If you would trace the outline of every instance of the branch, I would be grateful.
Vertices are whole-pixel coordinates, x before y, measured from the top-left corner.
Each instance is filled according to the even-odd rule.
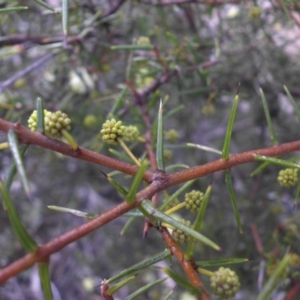
[[[258,155],[273,157],[279,156],[300,150],[300,140],[266,148],[249,151],[237,154],[233,154],[227,159],[220,159],[209,163],[184,170],[168,175],[168,182],[167,187],[179,184],[193,179],[198,178],[209,175],[218,171],[229,169],[235,166],[251,162],[255,162],[255,156]]]
[[[48,61],[53,58],[59,53],[62,51],[59,51],[55,53],[54,52],[50,53],[47,54],[42,57],[28,66],[24,69],[18,72],[12,76],[8,79],[4,81],[0,82],[0,93],[1,93],[7,88],[10,86],[16,81],[21,78],[25,76],[29,73],[40,67],[40,66],[44,64]]]
[[[199,299],[204,300],[210,300],[210,298],[201,281],[196,271],[195,270],[193,261],[189,260],[186,259],[184,254],[177,244],[173,239],[169,232],[166,228],[162,227],[160,231],[164,240],[168,246],[169,250],[170,250],[171,254],[175,256],[182,267],[189,280],[195,287],[199,288],[202,292],[202,293]]]
[[[83,237],[99,228],[122,215],[127,212],[140,205],[143,199],[150,198],[157,192],[158,188],[157,184],[153,183],[153,184],[149,186],[139,193],[136,196],[137,201],[132,204],[128,204],[126,201],[116,206],[110,210],[104,213],[92,220],[58,237],[44,245],[40,247],[34,252],[30,253],[6,267],[0,270],[0,284],[4,282],[10,278],[29,268],[38,262],[42,261],[47,258],[52,254],[60,250],[69,244]]]
[[[0,118],[0,131],[8,132],[11,128],[16,132],[21,143],[32,145],[36,145],[41,147],[47,149],[60,153],[64,155],[93,163],[99,165],[122,172],[129,175],[135,175],[138,170],[138,167],[125,162],[120,161],[98,153],[82,148],[78,148],[77,150],[73,150],[71,146],[65,143],[58,140],[52,139],[42,134],[34,132],[24,127],[19,124],[14,124],[6,121]],[[143,178],[146,182],[153,182],[153,172],[149,171],[145,171]]]

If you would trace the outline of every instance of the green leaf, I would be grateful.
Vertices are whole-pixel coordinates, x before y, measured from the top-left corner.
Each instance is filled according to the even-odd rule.
[[[26,6],[18,6],[16,7],[12,7],[4,8],[0,9],[0,14],[3,13],[13,12],[15,11],[26,10],[29,8]]]
[[[292,105],[299,121],[300,121],[300,111],[296,102],[285,85],[283,86],[286,93],[290,102]]]
[[[157,131],[157,135],[156,154],[157,166],[158,170],[164,171],[165,170],[164,161],[164,157],[163,152],[164,148],[163,144],[164,140],[163,131],[164,127],[163,122],[163,111],[162,100],[160,100],[159,112],[158,115]]]
[[[37,99],[37,104],[36,102],[37,108],[37,132],[42,133],[44,133],[44,108],[43,101],[39,96]]]
[[[55,13],[59,14],[59,12],[53,8],[53,7],[49,5],[45,2],[41,0],[34,0],[35,2],[46,8]]]
[[[5,181],[5,188],[9,191],[14,177],[17,171],[16,164],[17,163],[13,162],[10,167],[9,172],[8,170],[8,175]],[[25,153],[28,148],[28,146],[23,146],[20,151],[21,159],[23,159]]]
[[[200,149],[204,151],[205,151],[218,154],[221,155],[222,155],[222,151],[220,151],[216,149],[209,147],[204,146],[202,145],[190,143],[185,144],[189,147],[192,147]]]
[[[108,291],[107,289],[107,293],[108,295],[112,295],[114,294],[123,287],[125,286],[136,278],[136,275],[123,279],[120,283],[119,281],[116,285],[109,287]]]
[[[296,163],[291,162],[289,161],[276,158],[272,157],[265,156],[259,155],[255,155],[255,160],[260,161],[265,161],[270,163],[279,165],[284,167],[295,168],[300,169],[300,165]]]
[[[0,179],[0,192],[2,196],[4,204],[4,206],[7,211],[10,222],[14,231],[17,236],[17,237],[21,244],[27,252],[34,252],[38,247],[37,243],[35,241],[29,234],[25,228],[22,224],[18,216],[12,201],[2,181]]]
[[[196,179],[194,179],[187,182],[180,188],[174,193],[161,205],[159,209],[160,211],[164,211],[167,206],[172,203],[173,199],[174,200],[180,195],[184,192],[193,184]]]
[[[141,212],[135,211],[132,211],[128,212],[122,215],[124,217],[144,217],[144,216]]]
[[[256,175],[261,172],[267,167],[270,165],[270,162],[266,161],[263,163],[254,170],[250,175],[251,177]]]
[[[127,198],[126,196],[126,201],[131,204],[132,203],[135,201],[136,194],[140,184],[143,178],[143,175],[146,169],[147,165],[148,164],[144,161],[142,161],[139,169],[135,176],[132,184],[128,193]]]
[[[196,238],[198,240],[208,246],[216,250],[221,250],[221,248],[216,244],[207,238],[203,235],[186,226],[178,221],[167,215],[159,211],[154,208],[151,201],[147,200],[146,200],[142,203],[142,207],[144,207],[146,211],[152,215],[154,217],[160,220],[161,221],[171,225],[172,226],[181,230],[192,237]]]
[[[228,170],[226,170],[225,173],[225,181],[229,194],[235,217],[237,224],[239,232],[241,233],[243,232],[240,217],[237,206],[236,199],[232,183],[231,174],[232,173]]]
[[[168,171],[176,169],[186,169],[191,168],[187,165],[183,164],[174,164],[166,167],[166,171]]]
[[[172,295],[174,291],[174,289],[173,289],[169,292],[168,293],[163,299],[164,300],[170,300]]]
[[[287,253],[272,273],[268,280],[265,284],[262,290],[256,299],[257,300],[269,300],[271,297],[271,295],[274,290],[275,289],[278,282],[285,277],[285,275],[286,269],[290,261],[290,255],[288,254]]]
[[[163,279],[159,279],[144,286],[133,293],[125,298],[124,300],[132,300],[137,299],[140,295],[144,293],[153,287],[161,283],[167,279],[168,278],[161,278]]]
[[[67,37],[68,35],[68,0],[62,0],[62,23],[64,36]]]
[[[31,192],[29,183],[25,169],[23,162],[22,156],[20,151],[19,146],[17,135],[15,133],[11,128],[8,132],[8,139],[11,151],[13,155],[14,161],[21,179],[22,184],[24,188],[26,194],[30,199],[30,196]]]
[[[166,120],[170,118],[171,116],[172,118],[174,114],[175,116],[175,114],[183,109],[184,109],[185,106],[184,105],[180,105],[176,107],[167,112],[164,116],[164,120]]]
[[[165,273],[177,283],[193,294],[197,296],[200,296],[202,293],[200,289],[194,286],[184,278],[176,273],[172,270],[168,268],[161,268],[161,270]]]
[[[273,146],[278,144],[278,142],[276,138],[275,132],[270,115],[267,103],[263,90],[261,88],[259,89],[262,101],[265,114],[269,131],[270,133],[271,141]]]
[[[109,152],[116,156],[117,157],[121,160],[126,161],[124,162],[132,163],[131,159],[124,153],[111,148],[109,148]]]
[[[212,187],[210,184],[206,190],[203,200],[200,206],[200,208],[197,214],[197,216],[192,228],[197,232],[199,232],[203,221],[204,216],[210,196],[212,188]],[[191,238],[187,248],[186,255],[187,259],[192,259],[193,255],[195,250],[196,240],[195,238]]]
[[[52,300],[53,298],[51,287],[51,284],[49,270],[49,263],[41,262],[43,263],[38,263],[39,272],[39,276],[40,278],[43,291],[44,297],[45,300]]]
[[[247,258],[225,258],[227,259],[222,259],[206,261],[196,261],[197,266],[200,267],[208,267],[221,266],[231,264],[243,263],[249,261],[249,259]]]
[[[236,96],[235,96],[233,105],[231,111],[228,124],[226,133],[225,138],[224,145],[222,151],[222,158],[227,159],[229,156],[230,144],[233,127],[234,122],[236,114],[239,98],[239,91],[238,91]]]
[[[89,213],[77,210],[64,207],[56,206],[48,205],[50,206],[47,206],[49,209],[57,211],[71,214],[78,217],[85,218],[90,220],[95,218],[96,217],[100,215],[98,214]]]
[[[154,255],[130,267],[124,270],[120,273],[119,274],[114,276],[107,280],[108,283],[111,283],[130,275],[135,274],[139,271],[144,269],[171,256],[171,252],[167,249],[165,249],[165,250]]]
[[[180,48],[180,44],[177,37],[170,32],[168,31],[165,33],[167,38],[174,44],[174,46],[178,48],[179,46]]]
[[[300,192],[300,179],[298,182],[296,193],[294,202],[294,206],[296,207],[299,200]]]
[[[123,99],[124,99],[127,93],[129,88],[126,85],[122,90],[120,94],[115,101],[113,106],[108,114],[108,118],[113,118],[116,110],[121,107]]]
[[[128,190],[120,184],[110,176],[101,171],[102,173],[114,188],[117,188],[115,189],[121,193],[121,196],[122,194],[125,198],[128,194]]]
[[[133,223],[136,218],[135,215],[134,217],[130,217],[125,224],[120,232],[120,235],[124,235],[127,230],[132,223]]]

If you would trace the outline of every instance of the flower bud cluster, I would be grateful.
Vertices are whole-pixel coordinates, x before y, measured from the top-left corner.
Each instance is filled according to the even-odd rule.
[[[286,187],[291,187],[295,185],[297,183],[298,179],[298,169],[294,168],[286,168],[288,169],[281,170],[279,173],[278,178],[277,178],[280,185]]]
[[[220,267],[219,270],[215,271],[213,275],[210,279],[211,281],[211,287],[213,290],[214,294],[219,296],[222,298],[227,299],[231,297],[235,296],[240,287],[239,279],[235,272],[231,270],[228,268]]]
[[[54,138],[56,137],[60,137],[62,136],[62,132],[63,130],[70,131],[71,129],[71,119],[64,113],[60,111],[52,112],[49,111],[44,109],[44,127],[45,133],[46,135]],[[37,112],[35,109],[31,115],[28,120],[28,124],[29,128],[33,131],[37,131]]]
[[[192,211],[190,212],[196,213],[199,209],[204,197],[204,194],[201,192],[196,190],[192,190],[191,192],[185,194],[185,198],[186,208],[190,210]]]
[[[137,126],[129,125],[130,126],[126,126],[124,133],[123,140],[128,142],[132,142],[136,141],[139,137],[140,136],[140,132]]]
[[[123,138],[126,128],[126,127],[122,125],[122,121],[117,121],[114,119],[110,119],[112,120],[107,120],[102,126],[102,130],[100,131],[102,135],[102,140],[108,144],[112,144],[114,145],[118,144],[118,139],[119,139]]]
[[[189,241],[190,240],[190,236],[181,230],[177,228],[176,228],[172,231],[172,235],[175,241],[177,241],[179,243],[185,243]],[[191,222],[187,220],[181,219],[183,220],[180,220],[181,223],[188,227],[191,227]]]
[[[179,136],[178,131],[174,130],[176,129],[170,129],[172,130],[165,131],[164,134],[166,140],[171,143],[176,143],[178,140]]]

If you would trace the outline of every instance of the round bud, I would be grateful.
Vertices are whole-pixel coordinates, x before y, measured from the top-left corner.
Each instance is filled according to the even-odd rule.
[[[250,9],[248,14],[250,19],[259,19],[261,15],[261,11],[260,7],[256,6],[252,6]]]
[[[204,196],[205,195],[201,192],[196,190],[192,190],[191,192],[185,194],[185,198],[186,208],[190,210],[194,213],[198,211],[203,200]]]
[[[137,126],[129,125],[130,126],[126,126],[124,133],[123,140],[128,142],[132,142],[137,140],[139,138],[140,134],[139,130]]]
[[[175,228],[172,232],[172,236],[176,242],[177,241],[179,243],[185,243],[189,241],[190,240],[190,236],[186,234],[186,233],[181,230],[177,228]],[[191,222],[183,219],[179,221],[183,224],[188,227],[192,226],[191,225]]]
[[[102,125],[102,129],[100,132],[102,136],[102,140],[108,144],[112,144],[114,145],[118,144],[118,140],[119,138],[123,138],[126,127],[122,125],[122,123],[121,121],[117,121],[114,119],[110,119],[112,120],[108,120]]]
[[[37,110],[34,110],[30,116],[28,120],[28,126],[31,131],[37,131]],[[50,117],[52,113],[49,111],[45,109],[44,110],[44,120],[45,124],[46,124]]]
[[[168,142],[172,143],[176,143],[177,142],[179,137],[178,133],[179,132],[174,129],[170,129],[172,130],[166,131],[164,132],[165,138]]]
[[[171,160],[173,155],[172,151],[168,149],[164,149],[163,152],[163,156],[165,161],[169,161]]]
[[[60,137],[62,136],[62,132],[63,130],[70,131],[71,129],[71,119],[64,113],[60,111],[56,111],[48,115],[45,119],[45,134],[51,137]]]
[[[87,115],[86,115],[83,121],[84,126],[89,129],[91,129],[95,127],[97,123],[97,119],[95,115],[89,114]]]
[[[286,168],[288,169],[281,170],[279,173],[278,177],[278,181],[281,186],[287,187],[291,187],[295,185],[297,183],[298,179],[298,169],[294,168]]]
[[[231,297],[234,297],[240,287],[239,279],[235,272],[231,270],[228,268],[220,267],[219,270],[215,271],[211,277],[210,279],[211,283],[211,287],[213,290],[214,294],[219,296],[222,298],[227,299]]]

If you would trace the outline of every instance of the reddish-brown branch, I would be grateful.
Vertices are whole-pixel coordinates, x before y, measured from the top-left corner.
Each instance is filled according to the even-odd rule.
[[[169,175],[168,178],[168,182],[167,187],[179,184],[187,181],[193,179],[209,175],[217,171],[226,170],[238,165],[256,161],[254,156],[259,155],[273,157],[279,156],[300,150],[300,141],[295,141],[293,142],[287,143],[267,148],[249,151],[238,154],[233,154],[227,159],[221,159],[199,166],[177,172]]]
[[[300,291],[300,281],[298,281],[293,287],[287,294],[288,295],[286,295],[284,300],[295,300],[299,299]]]
[[[300,141],[296,141],[287,143],[267,148],[249,151],[232,155],[227,159],[221,159],[202,165],[170,174],[159,174],[165,178],[163,182],[160,190],[197,178],[209,175],[215,172],[232,168],[234,166],[255,161],[255,155],[262,155],[272,157],[279,156],[300,150]],[[8,132],[9,129],[14,129],[20,141],[26,144],[31,144],[40,146],[44,148],[52,150],[68,156],[87,161],[120,171],[126,174],[133,175],[137,172],[138,168],[132,165],[94,152],[83,148],[75,151],[67,144],[57,140],[51,139],[41,134],[33,132],[18,124],[14,124],[1,119],[0,120],[0,131]],[[145,171],[143,179],[148,182],[152,182],[156,174],[151,171]]]
[[[168,246],[169,249],[172,255],[175,256],[182,267],[190,282],[192,284],[196,287],[200,289],[202,292],[201,296],[197,299],[205,300],[209,300],[210,298],[203,285],[194,267],[194,265],[192,261],[186,259],[183,252],[179,247],[170,234],[166,228],[162,227],[160,231],[164,240]]]
[[[33,132],[26,128],[18,124],[14,124],[6,121],[0,118],[0,130],[7,132],[11,129],[15,131],[21,143],[36,145],[62,154],[68,156],[86,161],[123,172],[123,173],[131,175],[135,175],[138,169],[138,167],[109,157],[83,148],[79,148],[78,150],[73,150],[71,146],[58,140],[52,139],[42,134]],[[143,179],[147,182],[152,182],[153,172],[149,171],[145,171]]]
[[[158,192],[170,187],[189,180],[205,176],[221,170],[228,169],[241,164],[255,161],[255,155],[258,154],[268,156],[278,156],[300,150],[300,141],[297,141],[263,149],[255,150],[233,155],[227,159],[220,159],[201,166],[197,166],[193,168],[168,175],[162,172],[156,172],[146,171],[144,175],[144,180],[151,183],[148,187],[141,191],[136,196],[136,202],[130,205],[125,202],[117,206],[91,221],[80,226],[40,247],[35,253],[29,254],[0,271],[0,283],[28,268],[69,244],[77,240],[134,208],[141,204],[142,200],[149,199]],[[19,124],[14,124],[0,119],[0,130],[6,132],[12,129],[16,132],[21,143],[37,145],[63,154],[68,156],[87,161],[133,175],[137,172],[138,168],[131,165],[82,148],[75,152],[69,145],[49,138],[41,134],[32,132]],[[183,255],[174,244],[167,231],[162,230],[162,234],[166,242],[172,253],[178,260],[190,281],[194,285],[202,289],[201,282],[193,266],[193,262],[185,260]],[[201,299],[209,299],[209,296],[204,293]]]
[[[259,254],[263,255],[264,250],[258,233],[257,228],[255,224],[251,224],[250,226],[253,237],[255,242],[256,248]]]
[[[56,238],[44,245],[38,248],[38,250],[33,253],[28,254],[22,258],[16,261],[0,271],[0,284],[24,270],[32,266],[36,263],[42,261],[43,259],[60,250],[69,244],[83,237],[99,228],[117,218],[127,212],[140,205],[144,199],[150,199],[158,190],[159,186],[155,182],[149,186],[142,191],[137,194],[136,197],[137,201],[135,203],[131,204],[124,202],[120,204],[108,211],[102,214],[96,218]]]

